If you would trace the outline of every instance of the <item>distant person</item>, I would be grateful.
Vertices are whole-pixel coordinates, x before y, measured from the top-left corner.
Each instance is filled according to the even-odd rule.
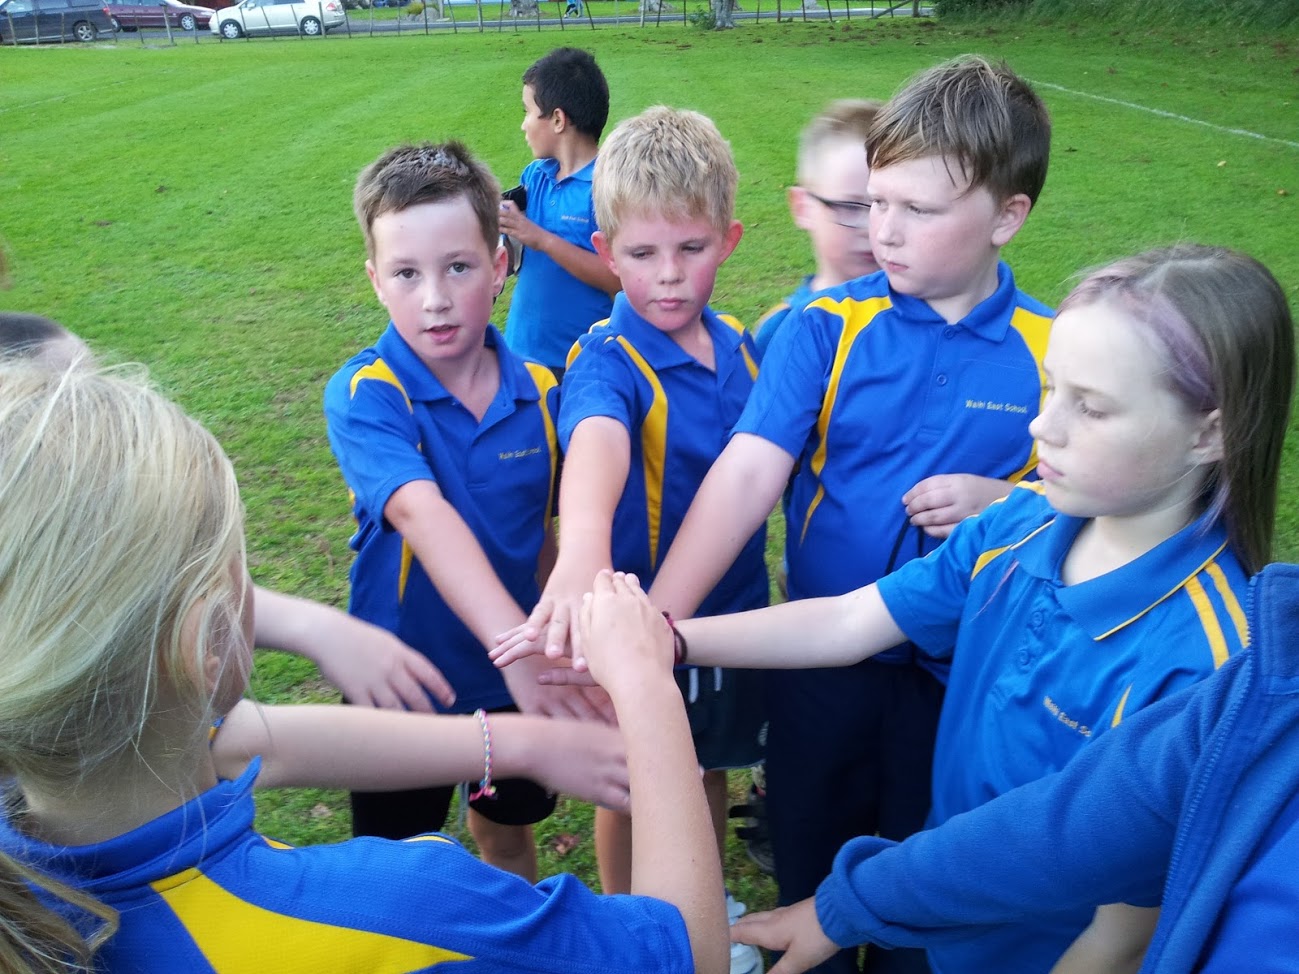
[[[7,792],[0,828],[0,968],[14,974],[69,974],[90,970],[147,974],[232,974],[432,970],[446,964],[464,971],[601,971],[724,974],[727,958],[721,877],[680,694],[671,679],[672,634],[631,580],[602,576],[583,614],[582,629],[593,670],[605,684],[629,744],[628,764],[639,810],[632,897],[598,897],[567,874],[535,886],[477,861],[446,836],[428,835],[410,843],[369,839],[297,849],[255,833],[251,786],[262,762],[255,758],[236,780],[223,780],[210,741],[212,727],[240,703],[251,667],[254,601],[245,565],[242,507],[232,467],[210,434],[155,392],[131,379],[78,368],[57,373],[19,360],[0,363],[0,454],[7,458],[0,488],[0,687],[0,760]],[[491,720],[436,718],[357,709],[362,717],[391,717],[468,731],[459,744],[485,761],[485,788],[492,784]]]
[[[500,229],[523,245],[523,259],[511,297],[505,338],[516,355],[544,364],[561,377],[570,346],[594,323],[610,316],[612,297],[620,288],[618,277],[596,254],[590,236],[599,229],[592,202],[592,179],[599,140],[608,117],[609,93],[606,80],[591,53],[573,48],[557,48],[539,59],[523,74],[524,137],[536,160],[524,169],[520,182],[526,193],[526,211],[510,200],[501,202]]]

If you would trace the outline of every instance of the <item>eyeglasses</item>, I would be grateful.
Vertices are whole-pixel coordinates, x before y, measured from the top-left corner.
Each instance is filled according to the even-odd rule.
[[[830,211],[834,223],[847,228],[858,229],[865,227],[868,222],[871,204],[853,201],[826,199],[804,188],[803,192],[823,205]]]

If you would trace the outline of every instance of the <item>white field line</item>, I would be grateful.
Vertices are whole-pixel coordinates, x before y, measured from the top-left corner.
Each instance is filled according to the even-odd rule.
[[[78,94],[83,94],[83,92],[76,92],[52,96],[32,102],[6,107],[0,107],[0,114],[16,111],[21,111],[33,107],[51,102],[64,100]],[[126,80],[120,80],[117,82],[109,82],[99,87],[109,87],[118,86],[124,84]]]
[[[1277,138],[1242,129],[1222,126],[1199,119],[1135,103],[1068,88],[1060,85],[1029,79],[1035,87],[1051,89],[1080,97],[1087,98],[1140,111],[1167,118],[1212,129],[1227,134],[1247,137],[1299,149],[1299,142]]]

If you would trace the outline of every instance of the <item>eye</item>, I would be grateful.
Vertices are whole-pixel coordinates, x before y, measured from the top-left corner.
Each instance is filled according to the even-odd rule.
[[[687,253],[698,253],[704,251],[704,244],[696,242],[692,242],[683,245],[682,250]]]
[[[457,261],[450,264],[449,268],[453,273],[458,274],[464,273],[470,269],[470,265],[462,261]]]
[[[1106,414],[1102,411],[1093,408],[1084,400],[1080,399],[1077,403],[1077,407],[1080,413],[1089,418],[1103,418]]]
[[[926,215],[932,211],[921,207],[915,204],[910,204],[907,210],[916,215]]]
[[[399,268],[394,274],[394,276],[403,280],[410,280],[414,278],[416,274],[415,269],[406,267],[408,268]]]
[[[634,249],[628,252],[629,256],[634,260],[642,260],[648,258],[651,252],[644,249]]]

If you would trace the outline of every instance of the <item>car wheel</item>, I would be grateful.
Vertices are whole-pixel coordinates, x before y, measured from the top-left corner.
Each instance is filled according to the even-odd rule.
[[[243,34],[243,30],[237,22],[232,20],[227,20],[220,25],[220,32],[223,37],[230,40],[239,39]]]
[[[301,34],[309,36],[314,36],[319,35],[322,31],[321,21],[314,17],[306,17],[301,22]]]
[[[73,27],[73,35],[77,41],[84,42],[92,42],[97,39],[98,31],[94,25],[86,21],[77,21]]]
[[[194,31],[196,27],[196,21],[194,15],[189,13],[184,13],[181,17],[179,22],[181,27],[184,31]]]
[[[112,28],[114,32],[122,32],[123,28],[120,22],[116,16],[112,16],[110,19]]]

